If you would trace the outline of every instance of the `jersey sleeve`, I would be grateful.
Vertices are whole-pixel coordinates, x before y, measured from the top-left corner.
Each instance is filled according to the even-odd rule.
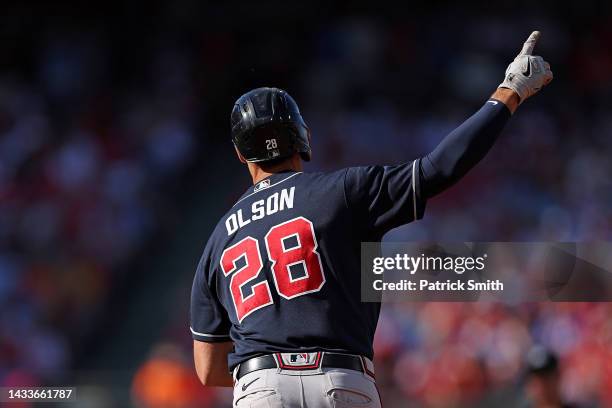
[[[194,279],[192,288],[190,310],[190,329],[193,339],[205,342],[222,342],[231,341],[229,334],[231,323],[225,310],[207,283],[205,270],[207,263],[204,256],[198,266]]]
[[[369,237],[378,239],[388,231],[399,226],[422,218],[425,210],[426,200],[422,195],[419,187],[420,173],[420,159],[409,163],[393,166],[380,166],[352,167],[347,169],[344,183],[347,205],[353,212],[357,222],[363,219]]]

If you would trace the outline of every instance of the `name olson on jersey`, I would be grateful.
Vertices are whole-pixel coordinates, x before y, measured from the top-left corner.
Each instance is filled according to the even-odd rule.
[[[292,209],[294,204],[294,193],[295,187],[291,187],[290,189],[283,189],[279,192],[275,192],[266,198],[253,202],[251,206],[251,215],[244,217],[242,209],[240,209],[233,213],[225,220],[225,225],[229,236],[232,235],[241,228],[249,224],[253,221],[259,220],[265,217],[287,209]]]

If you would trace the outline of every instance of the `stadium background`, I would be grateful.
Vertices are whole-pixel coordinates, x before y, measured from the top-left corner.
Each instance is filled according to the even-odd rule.
[[[0,357],[0,386],[79,385],[79,407],[228,407],[229,391],[200,388],[192,368],[187,309],[191,280],[199,256],[213,225],[250,183],[246,171],[233,156],[228,121],[233,100],[250,88],[267,85],[285,88],[296,98],[313,133],[314,158],[305,170],[328,170],[350,165],[401,163],[428,152],[442,137],[478,108],[502,79],[505,68],[533,28],[544,32],[536,51],[550,62],[556,77],[552,86],[522,106],[491,153],[461,184],[431,201],[424,221],[391,231],[388,240],[609,240],[612,236],[612,115],[612,14],[605,2],[489,2],[485,5],[389,6],[343,2],[252,2],[241,4],[177,1],[116,6],[106,3],[3,2],[0,18]],[[384,305],[376,341],[376,364],[385,407],[516,406],[524,402],[524,355],[534,343],[543,344],[561,357],[563,397],[586,406],[612,406],[612,307],[608,304],[406,304]]]

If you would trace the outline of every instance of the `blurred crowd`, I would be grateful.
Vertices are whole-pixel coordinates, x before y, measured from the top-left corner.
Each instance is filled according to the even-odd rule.
[[[560,370],[559,395],[563,401],[582,407],[607,406],[612,405],[612,323],[609,318],[612,307],[606,303],[554,304],[526,304],[510,307],[497,304],[477,303],[450,304],[444,303],[426,303],[422,304],[387,304],[383,309],[376,340],[376,360],[378,372],[382,374],[378,379],[386,406],[395,407],[405,406],[401,401],[409,400],[433,407],[470,406],[496,391],[521,389],[528,380],[528,352],[535,346],[543,347],[560,358]],[[498,406],[518,406],[529,398],[529,394],[521,396],[515,392],[496,402]]]
[[[283,14],[276,25],[249,26],[223,4],[199,10],[194,2],[178,2],[161,10],[153,34],[141,43],[108,25],[41,32],[24,73],[0,70],[0,385],[54,382],[79,365],[80,341],[95,330],[119,284],[163,228],[179,232],[181,224],[172,218],[190,195],[176,187],[187,176],[201,180],[195,193],[231,203],[248,185],[231,185],[226,193],[206,191],[206,176],[218,172],[201,159],[209,144],[230,151],[228,119],[233,100],[250,88],[266,85],[284,87],[295,97],[313,134],[313,161],[305,171],[331,170],[348,165],[401,163],[425,154],[482,104],[503,78],[503,71],[532,29],[544,33],[536,49],[551,65],[556,79],[546,90],[521,106],[490,155],[457,186],[430,201],[424,220],[392,231],[386,240],[559,241],[609,240],[612,236],[612,102],[608,96],[612,83],[612,17],[585,3],[549,18],[541,12],[520,20],[504,17],[502,5],[496,17],[477,14],[465,9],[372,17],[333,15],[302,30],[299,22],[317,14],[317,5],[245,10],[268,20]],[[447,407],[478,401],[498,389],[520,386],[526,352],[535,344],[542,344],[559,355],[563,397],[585,405],[612,404],[610,307],[605,304],[532,304],[524,305],[409,303],[384,305],[376,341],[376,365],[386,407],[406,398],[428,406]],[[193,392],[193,401],[176,400],[158,391],[170,383],[192,389],[189,337],[184,306],[134,377],[133,398],[143,407],[188,407],[228,396]],[[185,306],[188,289],[176,297]]]
[[[80,344],[84,337],[99,329],[114,286],[130,273],[130,266],[154,235],[170,223],[178,202],[167,187],[175,183],[191,160],[197,144],[194,135],[195,102],[173,77],[173,72],[159,70],[168,57],[161,53],[150,72],[151,80],[144,86],[110,88],[102,73],[105,69],[105,50],[92,39],[58,36],[50,39],[36,56],[37,75],[28,81],[16,75],[0,75],[0,261],[0,385],[19,384],[25,375],[33,383],[59,382],[73,364],[76,351],[86,352]],[[176,71],[182,68],[173,62]]]

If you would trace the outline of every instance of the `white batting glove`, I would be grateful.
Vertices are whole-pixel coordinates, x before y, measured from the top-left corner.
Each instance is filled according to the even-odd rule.
[[[521,51],[510,65],[506,69],[504,81],[498,86],[501,88],[509,88],[516,92],[520,98],[520,103],[535,94],[543,87],[552,81],[553,75],[549,63],[544,61],[542,57],[538,56],[531,56],[536,43],[540,36],[540,31],[533,31],[524,44]]]

